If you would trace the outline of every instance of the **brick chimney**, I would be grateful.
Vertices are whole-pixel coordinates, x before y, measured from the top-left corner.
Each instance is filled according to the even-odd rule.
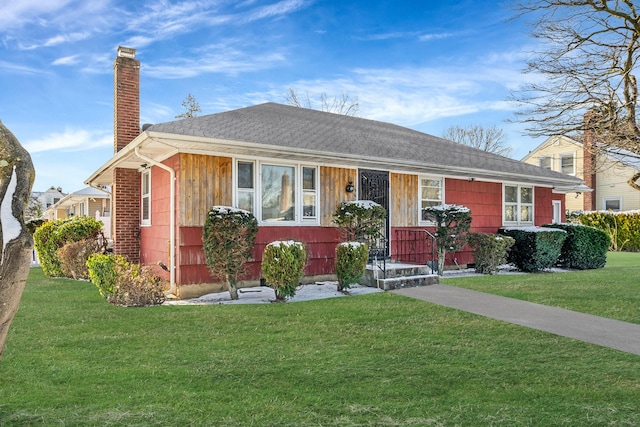
[[[595,122],[595,118],[593,113],[589,112],[584,115],[583,153],[583,179],[586,185],[594,190],[591,192],[583,192],[583,210],[588,211],[596,210],[596,171]]]
[[[140,173],[134,169],[116,168],[113,174],[112,203],[112,226],[113,248],[115,253],[122,255],[131,262],[139,263],[140,257],[140,217],[141,183]],[[140,62],[135,57],[136,49],[120,46],[118,50],[114,65],[114,154],[121,150],[140,134],[140,121],[139,80]]]

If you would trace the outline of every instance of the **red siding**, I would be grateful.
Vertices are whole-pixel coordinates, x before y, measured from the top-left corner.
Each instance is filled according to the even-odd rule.
[[[301,227],[276,227],[262,226],[259,230],[254,251],[254,261],[248,263],[248,271],[246,279],[256,280],[261,277],[260,267],[264,248],[270,242],[280,240],[295,240],[304,242],[308,252],[308,259],[304,274],[310,276],[315,275],[334,274],[335,247],[341,240],[339,230],[335,227],[313,227],[309,226]],[[202,227],[179,227],[179,273],[177,279],[177,284],[207,283],[214,282],[208,271],[202,246]]]

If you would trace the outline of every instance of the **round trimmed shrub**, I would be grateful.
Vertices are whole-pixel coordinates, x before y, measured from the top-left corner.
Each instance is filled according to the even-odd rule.
[[[350,288],[351,284],[358,284],[363,277],[366,266],[368,260],[369,250],[366,244],[358,242],[345,242],[337,245],[336,250],[336,272],[338,280],[338,292]]]
[[[269,243],[265,248],[262,261],[262,273],[268,285],[274,289],[277,301],[281,302],[295,295],[296,289],[303,275],[303,271],[306,263],[307,256],[304,243],[290,240],[288,241],[277,241]]]

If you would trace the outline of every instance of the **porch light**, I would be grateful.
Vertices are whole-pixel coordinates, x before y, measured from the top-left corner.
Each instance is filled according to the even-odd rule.
[[[346,186],[345,190],[347,193],[351,193],[354,192],[354,186],[352,181],[349,181],[347,185]]]

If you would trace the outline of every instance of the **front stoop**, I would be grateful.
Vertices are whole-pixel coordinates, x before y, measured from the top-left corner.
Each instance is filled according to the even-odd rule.
[[[361,283],[365,286],[373,287],[384,290],[391,290],[403,288],[433,285],[439,283],[439,275],[431,273],[431,269],[427,266],[395,263],[386,263],[386,272],[382,270],[382,265],[378,266],[370,264],[366,266],[365,274]]]

